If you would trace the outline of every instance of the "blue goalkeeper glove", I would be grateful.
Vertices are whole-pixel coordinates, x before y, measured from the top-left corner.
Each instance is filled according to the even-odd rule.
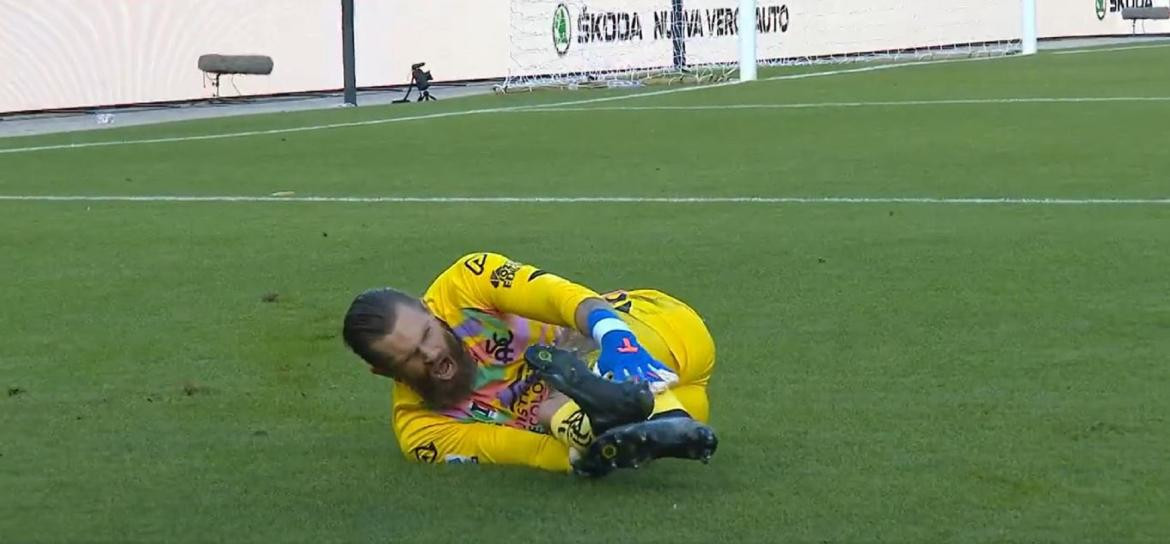
[[[650,382],[653,389],[661,390],[678,381],[678,377],[671,369],[655,359],[650,353],[641,346],[627,324],[619,318],[614,311],[607,309],[595,309],[588,314],[587,324],[594,338],[601,347],[597,368],[600,373],[617,381],[633,380]]]

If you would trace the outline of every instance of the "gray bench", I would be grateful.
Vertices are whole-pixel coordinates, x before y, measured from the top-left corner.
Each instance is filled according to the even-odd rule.
[[[1122,13],[1123,20],[1131,20],[1133,27],[1132,33],[1136,34],[1136,25],[1139,20],[1143,20],[1143,33],[1144,31],[1144,20],[1165,20],[1170,19],[1170,7],[1158,6],[1160,7],[1135,7],[1123,8]]]

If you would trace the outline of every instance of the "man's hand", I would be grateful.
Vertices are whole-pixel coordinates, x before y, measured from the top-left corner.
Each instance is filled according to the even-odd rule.
[[[665,365],[653,358],[647,350],[640,346],[632,332],[628,330],[610,330],[601,339],[601,349],[597,367],[602,375],[618,381],[632,380],[650,382],[653,388],[655,383],[661,383],[663,389],[678,381],[677,375]]]
[[[625,381],[629,380],[647,382],[654,393],[664,391],[678,381],[678,375],[660,361],[655,360],[653,356],[639,344],[631,329],[619,316],[608,302],[599,298],[591,298],[582,302],[576,310],[576,320],[580,331],[593,337],[600,347],[600,352],[596,369],[602,376],[618,381]]]

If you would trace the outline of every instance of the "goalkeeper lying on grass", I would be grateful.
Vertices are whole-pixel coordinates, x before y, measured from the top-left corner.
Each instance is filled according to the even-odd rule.
[[[661,292],[649,290],[620,291],[601,296],[587,288],[497,254],[476,253],[461,258],[437,278],[420,299],[389,288],[366,291],[355,298],[344,319],[343,334],[346,344],[369,365],[373,373],[394,379],[393,428],[406,458],[425,463],[456,462],[514,464],[591,476],[605,475],[615,468],[635,468],[641,463],[663,457],[706,460],[716,451],[717,439],[706,423],[710,414],[706,389],[715,360],[714,343],[701,318],[689,306]]]

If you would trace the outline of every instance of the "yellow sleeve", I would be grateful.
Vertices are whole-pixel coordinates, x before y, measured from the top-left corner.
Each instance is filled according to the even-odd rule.
[[[479,463],[527,466],[544,470],[568,473],[570,468],[568,447],[552,436],[519,429],[486,423],[462,422],[426,409],[417,401],[417,395],[403,384],[395,384],[394,429],[401,449],[408,460],[425,463]]]
[[[428,290],[424,298],[437,299],[448,305],[499,311],[554,325],[576,329],[575,312],[582,301],[599,296],[596,292],[530,265],[517,263],[502,255],[486,252],[479,252],[464,256],[440,275]]]

